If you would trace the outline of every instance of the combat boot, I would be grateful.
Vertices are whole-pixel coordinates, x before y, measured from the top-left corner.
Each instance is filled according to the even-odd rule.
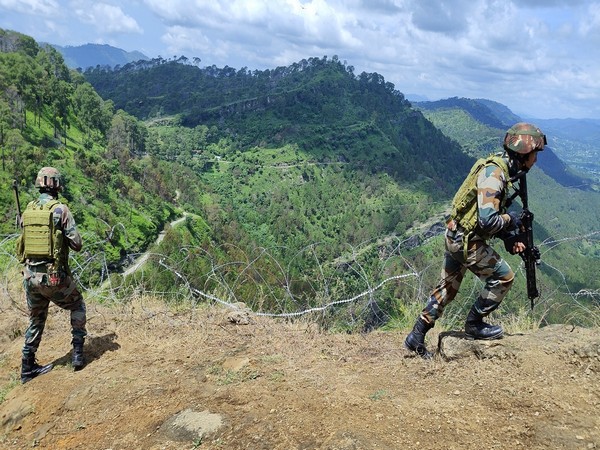
[[[503,330],[501,326],[489,324],[483,321],[483,318],[498,307],[499,303],[479,297],[471,308],[466,320],[465,327],[465,333],[468,339],[487,340],[493,340],[503,338]]]
[[[83,342],[79,343],[73,343],[72,360],[72,365],[75,370],[77,370],[81,369],[84,365]]]
[[[30,356],[22,358],[21,379],[21,383],[25,383],[40,375],[44,374],[48,372],[53,369],[53,364],[49,364],[42,366],[37,363],[35,359],[35,355]]]
[[[433,359],[434,354],[426,349],[425,342],[424,342],[426,333],[434,326],[434,323],[428,323],[419,316],[412,330],[406,338],[404,344],[407,349],[416,353],[424,359]]]

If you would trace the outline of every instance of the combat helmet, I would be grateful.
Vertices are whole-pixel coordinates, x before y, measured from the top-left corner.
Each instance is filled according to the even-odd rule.
[[[518,154],[525,155],[535,151],[542,151],[547,143],[546,137],[540,129],[529,123],[520,122],[512,126],[507,132],[504,139],[504,147],[506,150],[514,152]]]
[[[57,191],[62,191],[63,187],[63,183],[61,174],[56,168],[50,167],[43,167],[38,173],[35,182],[35,187],[39,189],[43,189]]]

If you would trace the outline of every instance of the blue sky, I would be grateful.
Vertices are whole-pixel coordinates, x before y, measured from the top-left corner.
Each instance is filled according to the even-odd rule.
[[[600,118],[600,1],[578,0],[230,0],[132,0],[128,1],[48,0],[0,0],[0,27],[25,33],[40,41],[61,45],[108,44],[130,51],[138,50],[150,57],[170,58],[174,56],[199,57],[203,66],[263,69],[287,65],[305,58],[337,55],[339,59],[355,67],[355,72],[377,72],[408,96],[417,94],[432,100],[450,97],[488,98],[504,104],[525,118]]]

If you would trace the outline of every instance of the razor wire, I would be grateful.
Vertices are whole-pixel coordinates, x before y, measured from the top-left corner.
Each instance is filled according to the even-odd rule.
[[[215,277],[221,276],[218,271],[233,265],[243,265],[244,267],[234,282],[229,284],[223,280],[224,287],[230,293],[231,297],[227,298],[207,292],[192,285],[184,273],[168,264],[163,254],[147,252],[129,255],[142,257],[152,255],[161,267],[170,272],[182,282],[188,292],[197,297],[202,297],[220,304],[232,310],[240,309],[239,302],[232,302],[231,298],[235,299],[235,288],[243,274],[255,264],[258,259],[267,254],[267,250],[263,248],[258,254],[246,261],[227,261],[213,267],[210,276]],[[418,284],[418,297],[422,294],[424,273],[429,267],[423,269],[420,273],[412,268],[407,260],[404,261],[412,271],[398,275],[390,276],[373,285],[366,275],[362,275],[363,281],[367,283],[367,288],[361,292],[350,297],[337,300],[332,298],[326,282],[324,297],[331,299],[327,303],[290,312],[251,311],[252,315],[277,318],[292,318],[318,312],[322,312],[334,307],[351,303],[372,295],[390,282],[412,278],[416,279]],[[102,285],[110,290],[114,289],[112,288],[110,276],[115,271],[110,269],[103,252],[93,252],[93,248],[103,241],[98,240],[89,244],[90,251],[84,252],[84,257],[78,260],[72,259],[74,266],[74,275],[81,288],[89,293],[94,290],[88,286],[83,286],[78,275],[91,269],[94,261],[100,259],[101,267],[99,291],[102,291]],[[557,268],[542,260],[548,268],[559,273],[563,280],[563,286],[567,286],[567,292],[561,292],[569,297],[581,307],[579,298],[586,297],[597,299],[600,291],[592,289],[581,289],[577,292],[571,292],[568,288],[567,280],[564,274]],[[559,245],[584,239],[593,239],[600,234],[600,230],[589,233],[575,236],[570,236],[558,239],[547,239],[540,243],[540,247],[545,248],[544,254]],[[400,250],[406,241],[395,237],[398,241],[394,248],[390,247],[386,252],[388,260],[393,256],[403,258]],[[285,280],[285,289],[288,293],[289,299],[296,301],[290,289],[289,275],[275,258],[274,260]],[[5,245],[16,238],[17,234],[3,235],[0,244]],[[310,250],[318,260],[314,248],[317,244],[312,244],[304,248]],[[350,261],[356,262],[356,256],[358,252],[354,251]],[[321,263],[317,261],[319,271],[324,279]],[[157,294],[172,295],[174,292],[153,292]],[[421,240],[421,245],[425,242],[433,237]],[[381,244],[381,241],[372,240],[374,244]],[[277,299],[278,303],[283,304],[285,300]],[[323,293],[313,287],[316,294]],[[132,266],[137,264],[139,260],[132,262]],[[95,295],[101,295],[98,291],[94,291]],[[109,293],[105,298],[111,298]]]
[[[330,302],[322,306],[309,308],[299,311],[288,313],[273,313],[257,312],[251,311],[256,316],[287,318],[302,316],[310,313],[323,311],[331,307],[353,302],[380,289],[386,284],[392,281],[420,275],[415,272],[405,274],[392,276],[380,282],[378,285],[350,298]],[[237,305],[226,301],[214,295],[202,291],[196,288],[190,286],[190,291],[199,296],[207,298],[232,309],[241,309]],[[185,283],[189,286],[187,279],[182,274],[165,264],[163,259],[159,260],[160,265],[173,273]]]

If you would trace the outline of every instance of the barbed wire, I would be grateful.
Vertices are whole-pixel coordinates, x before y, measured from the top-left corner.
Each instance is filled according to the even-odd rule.
[[[410,273],[389,277],[381,282],[376,286],[350,298],[341,300],[333,301],[321,306],[308,308],[303,310],[289,313],[274,313],[256,312],[252,311],[253,315],[260,316],[286,318],[302,316],[310,313],[323,311],[331,307],[352,302],[367,295],[369,295],[378,290],[386,284],[392,281],[412,277],[418,277],[418,273]],[[207,298],[220,304],[235,310],[241,309],[238,305],[224,300],[214,295],[202,291],[196,288],[190,286],[186,278],[181,273],[166,265],[162,259],[159,262],[160,265],[173,273],[187,285],[190,287],[190,291],[199,296]]]
[[[291,262],[296,256],[289,261],[287,267],[282,266],[276,257],[267,248],[256,248],[256,255],[248,256],[242,248],[234,244],[222,244],[231,250],[244,255],[245,260],[233,260],[222,262],[207,250],[194,247],[181,248],[182,260],[173,260],[161,253],[149,252],[135,254],[141,256],[152,257],[158,265],[175,276],[180,282],[180,294],[187,291],[193,297],[202,297],[233,310],[241,309],[236,295],[238,287],[251,280],[262,287],[280,311],[250,311],[253,315],[278,318],[293,318],[315,313],[320,313],[337,306],[353,303],[366,298],[372,303],[375,293],[391,282],[402,280],[413,289],[417,300],[427,296],[429,288],[425,273],[439,261],[435,261],[418,272],[402,254],[409,240],[392,237],[383,244],[381,239],[363,242],[357,247],[350,246],[350,255],[343,264],[367,287],[360,292],[341,299],[335,299],[336,293],[331,290],[332,284],[336,281],[326,276],[323,263],[316,252],[321,243],[313,243],[298,251],[297,255],[308,254],[314,259],[316,279],[309,282],[314,295],[312,300],[324,302],[315,306],[303,306],[292,291]],[[118,290],[122,287],[120,282],[113,286],[111,275],[115,271],[110,269],[104,251],[93,251],[107,241],[98,239],[85,246],[89,249],[71,260],[76,280],[83,291],[104,301],[116,298]],[[193,256],[199,249],[210,263],[210,270],[199,278],[205,280],[205,288],[195,286],[179,268]],[[558,293],[566,295],[580,308],[592,314],[596,314],[578,300],[584,297],[596,298],[600,295],[598,289],[581,289],[577,292],[570,292],[567,278],[562,271],[543,260],[546,266],[560,275],[565,289],[559,292],[560,286],[545,295],[545,300]],[[284,297],[280,297],[264,275],[257,270],[258,263],[267,259],[271,262],[282,282]],[[589,233],[557,239],[548,238],[539,245],[547,253],[559,245],[591,238],[600,235],[600,230]],[[378,246],[379,266],[375,272],[369,272],[359,261],[366,246]],[[82,285],[83,274],[99,268],[98,287]],[[410,271],[399,275],[384,276],[386,271],[399,269],[398,263],[388,268],[389,263],[394,257]],[[145,294],[164,296],[174,295],[178,291],[168,290],[145,290]],[[1,236],[0,246],[5,249],[18,234]],[[224,275],[235,268],[235,277],[228,280]],[[4,250],[2,254],[17,263],[10,251]],[[210,281],[215,281],[217,288],[206,289]],[[418,242],[422,245],[437,236],[431,236]],[[297,305],[298,311],[284,311],[292,305]],[[473,285],[469,294],[473,294],[478,286]],[[376,280],[384,274],[382,281]],[[412,284],[407,283],[409,279],[414,280]],[[523,271],[522,264],[518,270]]]

